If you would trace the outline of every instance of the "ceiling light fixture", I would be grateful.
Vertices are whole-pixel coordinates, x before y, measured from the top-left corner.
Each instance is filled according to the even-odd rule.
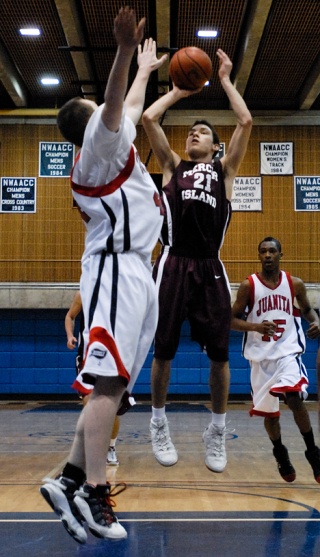
[[[197,32],[197,36],[203,38],[216,38],[218,35],[218,31],[216,30],[200,30]]]
[[[36,28],[23,28],[25,29],[20,29],[20,34],[24,36],[39,36],[40,34],[40,29]]]
[[[60,83],[59,79],[55,78],[42,78],[41,81],[42,84],[45,85],[58,85]]]

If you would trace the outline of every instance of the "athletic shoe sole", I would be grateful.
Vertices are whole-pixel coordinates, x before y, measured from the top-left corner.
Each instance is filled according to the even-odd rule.
[[[87,540],[87,534],[85,530],[74,517],[72,513],[68,502],[63,493],[57,493],[58,488],[55,488],[49,484],[41,487],[39,491],[51,508],[59,517],[68,534],[80,544],[85,544]]]
[[[287,474],[283,475],[279,472],[281,477],[284,478],[282,479],[288,483],[291,483],[295,481],[296,477],[296,473],[294,472]]]

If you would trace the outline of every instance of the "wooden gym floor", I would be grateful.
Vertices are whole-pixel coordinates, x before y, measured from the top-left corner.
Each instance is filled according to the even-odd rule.
[[[282,436],[298,476],[293,484],[286,484],[278,474],[270,443],[263,428],[263,419],[249,416],[250,402],[230,403],[228,408],[227,467],[223,474],[215,474],[205,467],[202,433],[210,418],[209,404],[205,402],[169,402],[167,411],[172,439],[179,453],[179,461],[175,466],[168,468],[160,466],[153,457],[149,435],[150,405],[142,402],[122,417],[117,447],[119,467],[106,467],[107,479],[112,483],[125,482],[128,488],[116,498],[116,514],[128,532],[128,539],[116,542],[100,540],[89,534],[87,544],[83,546],[76,543],[66,532],[58,519],[37,491],[45,476],[55,477],[66,461],[81,404],[77,402],[7,402],[0,402],[0,556],[21,557],[88,557],[245,557],[318,557],[320,553],[320,485],[315,482],[310,466],[304,456],[305,446],[289,411],[283,404],[281,408]],[[319,438],[316,402],[307,402],[317,442]]]

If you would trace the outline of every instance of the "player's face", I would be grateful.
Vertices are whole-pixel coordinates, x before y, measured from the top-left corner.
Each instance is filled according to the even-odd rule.
[[[272,271],[279,268],[280,258],[281,260],[282,253],[280,253],[275,242],[271,241],[266,241],[261,244],[258,255],[262,265],[263,269],[267,271]]]
[[[201,124],[197,124],[190,129],[188,135],[186,143],[186,152],[191,160],[194,158],[212,156],[215,150],[215,146],[213,143],[213,138],[212,133],[209,127],[205,125]]]

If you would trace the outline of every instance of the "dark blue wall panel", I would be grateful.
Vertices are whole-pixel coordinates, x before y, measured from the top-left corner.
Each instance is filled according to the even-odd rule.
[[[0,394],[72,394],[71,385],[75,376],[75,362],[76,351],[69,351],[66,345],[66,338],[64,327],[65,310],[17,310],[0,309]],[[208,394],[208,359],[196,343],[189,341],[189,326],[187,322],[183,325],[181,340],[178,353],[172,363],[172,368],[170,394]],[[250,395],[250,371],[248,362],[241,356],[242,333],[232,332],[230,342],[231,394]],[[309,394],[317,394],[315,362],[318,343],[307,339],[307,350],[304,356],[304,362],[308,369],[310,385]],[[151,349],[133,391],[137,394],[150,394],[150,373],[152,358]]]

